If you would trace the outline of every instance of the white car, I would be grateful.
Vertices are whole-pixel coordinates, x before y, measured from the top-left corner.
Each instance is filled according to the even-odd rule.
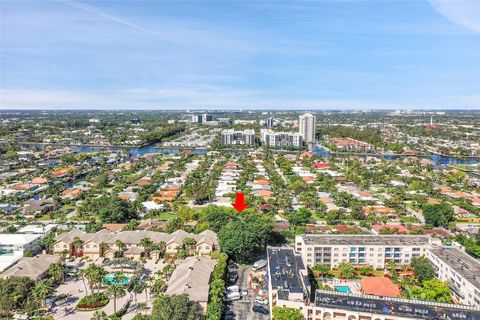
[[[255,296],[255,302],[262,305],[268,305],[269,302],[267,302],[269,301],[259,296]]]

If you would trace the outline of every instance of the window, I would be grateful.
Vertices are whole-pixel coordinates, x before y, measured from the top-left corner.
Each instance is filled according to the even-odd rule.
[[[205,246],[206,251],[207,250],[210,250],[210,246],[206,245],[208,246]]]

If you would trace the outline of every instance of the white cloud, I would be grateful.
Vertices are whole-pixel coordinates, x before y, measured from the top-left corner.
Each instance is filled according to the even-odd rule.
[[[480,34],[480,1],[476,0],[429,0],[429,2],[434,9],[439,13],[454,23],[470,29]]]

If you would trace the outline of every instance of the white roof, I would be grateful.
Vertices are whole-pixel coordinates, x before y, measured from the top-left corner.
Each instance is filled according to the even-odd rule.
[[[0,245],[24,245],[32,242],[36,240],[42,236],[39,234],[0,234]]]
[[[147,201],[142,203],[143,207],[144,207],[148,210],[150,210],[161,209],[165,207],[163,204],[158,204],[154,201]]]
[[[35,225],[31,224],[33,225],[28,225],[22,228],[17,231],[18,233],[37,234],[41,234],[50,232],[53,228],[57,226],[57,224],[39,225]]]

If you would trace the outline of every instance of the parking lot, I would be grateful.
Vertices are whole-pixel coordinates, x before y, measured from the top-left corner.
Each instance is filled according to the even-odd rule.
[[[227,305],[227,310],[231,310],[236,314],[235,319],[238,320],[263,320],[270,319],[270,315],[266,315],[253,311],[252,307],[259,304],[255,302],[255,295],[253,291],[249,289],[249,275],[252,269],[251,267],[240,267],[238,270],[238,279],[236,283],[240,288],[242,290],[248,290],[248,295],[243,297],[239,300],[230,302]],[[263,305],[268,311],[269,305]]]

